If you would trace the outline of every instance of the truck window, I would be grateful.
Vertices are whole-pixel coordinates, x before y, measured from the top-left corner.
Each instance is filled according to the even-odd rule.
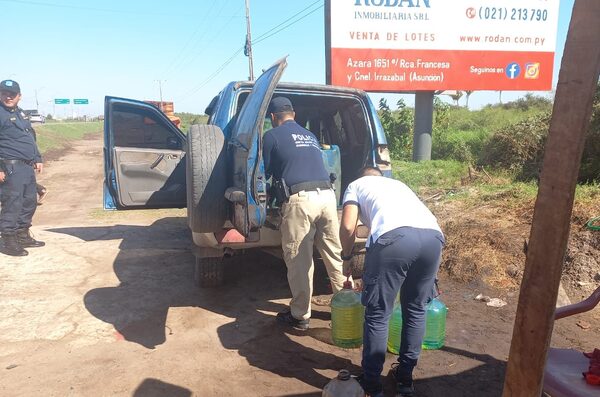
[[[155,149],[181,149],[181,141],[176,145],[172,144],[174,135],[164,124],[164,121],[157,118],[156,114],[147,109],[123,106],[116,106],[113,113],[112,123],[114,145],[120,147],[129,147]]]

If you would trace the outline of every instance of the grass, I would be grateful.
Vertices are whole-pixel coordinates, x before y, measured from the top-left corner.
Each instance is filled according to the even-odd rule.
[[[600,183],[593,184],[579,185],[578,184],[575,195],[575,200],[578,202],[588,203],[592,204],[596,204],[600,203]]]
[[[512,175],[506,172],[491,172],[475,171],[473,179],[469,179],[469,164],[451,160],[431,160],[433,161],[417,162],[393,161],[393,174],[394,178],[402,181],[422,197],[430,195],[434,191],[444,191],[444,197],[448,200],[457,200],[469,205],[480,205],[488,203],[497,203],[507,207],[520,207],[524,205],[534,205],[538,191],[538,186],[536,182],[520,182],[513,179]],[[578,205],[600,213],[600,184],[577,185],[574,202]]]
[[[59,123],[48,123],[41,125],[34,125],[34,129],[36,130],[38,147],[42,154],[49,150],[65,148],[69,146],[69,142],[81,139],[86,135],[94,133],[100,133],[103,128],[103,122],[99,121],[95,122],[81,122]]]
[[[417,192],[434,189],[453,189],[461,185],[461,180],[468,172],[468,165],[464,163],[452,160],[433,160],[429,161],[419,162],[393,161],[393,174],[394,178],[402,181],[412,189]]]

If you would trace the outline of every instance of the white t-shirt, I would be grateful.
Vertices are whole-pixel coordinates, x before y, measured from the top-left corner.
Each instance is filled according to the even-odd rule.
[[[400,181],[381,176],[366,176],[358,179],[350,184],[346,190],[343,201],[344,206],[350,203],[359,205],[359,218],[362,223],[370,228],[371,237],[374,243],[379,237],[387,232],[400,227],[410,227],[422,229],[432,229],[442,232],[435,217],[410,188]],[[367,245],[371,242],[369,238]]]

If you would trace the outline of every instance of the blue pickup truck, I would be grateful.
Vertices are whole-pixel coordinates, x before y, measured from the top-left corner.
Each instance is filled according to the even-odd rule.
[[[283,58],[268,69],[254,82],[242,81],[229,83],[211,102],[205,111],[209,118],[207,125],[193,125],[186,134],[180,130],[157,108],[141,101],[112,97],[105,97],[104,152],[104,209],[187,208],[188,222],[194,240],[195,278],[199,286],[217,286],[223,282],[223,260],[250,248],[258,248],[276,254],[280,251],[279,212],[269,198],[261,154],[262,134],[270,128],[269,119],[265,118],[268,105],[273,95],[286,95],[293,102],[298,123],[313,132],[320,141],[325,166],[337,176],[335,187],[340,203],[343,192],[362,166],[378,165],[389,177],[391,170],[385,135],[374,106],[364,91],[348,88],[322,85],[279,82],[287,63]],[[367,231],[363,231],[355,250],[363,249]]]

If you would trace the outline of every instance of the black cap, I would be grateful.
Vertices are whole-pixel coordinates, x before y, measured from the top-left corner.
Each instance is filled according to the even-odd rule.
[[[6,91],[11,92],[16,94],[20,94],[20,88],[19,84],[15,81],[11,80],[4,80],[0,82],[0,91]]]
[[[294,110],[291,101],[286,97],[276,97],[271,100],[268,110],[268,113],[274,113],[293,112]]]

